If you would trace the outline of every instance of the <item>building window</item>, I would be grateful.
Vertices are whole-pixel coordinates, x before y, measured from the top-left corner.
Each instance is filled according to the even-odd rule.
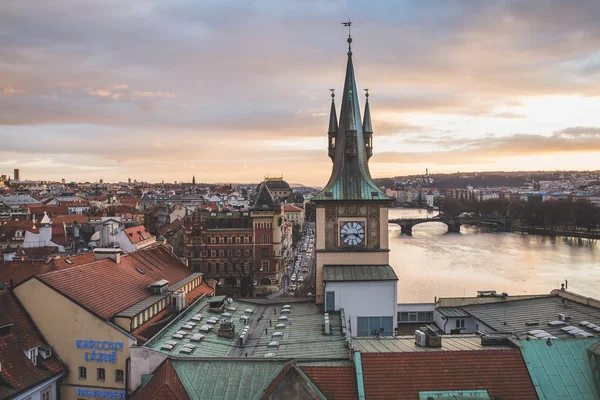
[[[417,312],[398,312],[398,322],[433,322],[433,311],[421,311]]]
[[[124,380],[124,371],[119,369],[118,368],[115,372],[115,381],[118,382],[123,382]]]
[[[211,250],[211,257],[216,257],[216,250]]]
[[[237,249],[236,252],[236,256],[239,257],[240,257],[242,253],[241,249]]]
[[[216,243],[216,239],[215,237],[211,237],[210,239],[210,243],[214,244]]]
[[[87,379],[87,371],[86,367],[79,367],[78,369],[78,373],[79,379]]]
[[[224,271],[225,273],[229,272],[229,263],[225,262],[227,263],[224,263]]]
[[[216,272],[221,272],[220,263],[216,263]]]
[[[224,237],[223,238],[223,243],[226,243],[224,244],[228,243],[228,237],[226,236]]]
[[[267,248],[263,248],[262,251],[262,255],[263,259],[264,257],[268,257],[269,255],[269,249]]]
[[[249,249],[245,249],[244,254],[245,252],[245,256],[249,256],[250,254],[250,250]]]
[[[207,272],[210,273],[212,272],[212,263],[209,262],[207,265]]]
[[[103,368],[97,368],[97,380],[100,381],[104,381],[105,379],[105,369]]]
[[[456,322],[456,328],[459,329],[464,329],[465,327],[465,320],[463,319],[457,319]]]
[[[224,243],[224,238],[223,237],[219,237],[219,243],[222,243],[220,244]]]
[[[45,388],[41,391],[40,392],[40,399],[43,400],[52,400],[51,391],[52,387],[50,386]]]
[[[264,271],[268,271],[269,267],[269,261],[262,261],[262,268],[260,268]]]
[[[362,337],[372,336],[374,334],[372,332],[376,330],[380,332],[379,335],[382,336],[393,336],[393,317],[357,317],[357,336]]]
[[[263,235],[261,239],[261,243],[269,243],[269,239],[268,235]]]
[[[34,348],[29,350],[29,358],[31,362],[35,365],[37,364],[37,348]]]

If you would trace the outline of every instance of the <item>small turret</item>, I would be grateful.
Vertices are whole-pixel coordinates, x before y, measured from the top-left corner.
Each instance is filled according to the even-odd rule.
[[[363,130],[365,147],[366,149],[367,159],[370,159],[373,153],[373,144],[372,142],[373,132],[371,120],[369,102],[368,97],[369,99],[369,94],[368,89],[364,89],[365,91],[366,102],[363,123]]]
[[[334,99],[336,94],[334,93],[335,89],[330,89],[332,99],[330,116],[328,134],[328,154],[332,161],[334,160],[335,150],[335,142],[338,128],[337,117]]]

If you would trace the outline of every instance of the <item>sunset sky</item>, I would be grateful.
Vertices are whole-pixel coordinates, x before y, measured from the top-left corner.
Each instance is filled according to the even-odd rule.
[[[342,89],[346,62],[346,30],[339,22],[353,18],[353,55],[358,87],[369,88],[374,132],[374,155],[369,164],[374,177],[430,172],[548,169],[600,169],[600,1],[457,1],[437,0],[343,1],[273,0],[269,1],[23,0],[0,2],[0,174],[12,174],[13,168],[21,168],[24,179],[106,180],[190,181],[194,174],[198,182],[258,182],[266,175],[282,175],[289,182],[324,186],[332,168],[326,151],[330,88]]]

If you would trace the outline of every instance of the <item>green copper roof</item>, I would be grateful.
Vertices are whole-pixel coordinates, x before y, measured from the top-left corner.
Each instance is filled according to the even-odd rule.
[[[329,124],[329,128],[328,132],[331,133],[336,133],[338,129],[338,127],[336,111],[334,99],[334,95],[332,93],[332,102],[331,107]]]
[[[368,158],[365,144],[356,84],[352,59],[352,52],[348,51],[347,67],[338,127],[335,142],[335,150],[332,174],[325,188],[312,199],[315,200],[390,200],[387,196],[377,188],[371,177],[368,165]],[[330,116],[330,130],[332,125]]]
[[[344,281],[373,281],[396,280],[399,279],[390,265],[323,265],[323,282]]]
[[[365,108],[363,124],[363,131],[366,133],[373,133],[372,122],[371,124],[370,108],[368,100],[368,96],[367,98]]]
[[[551,347],[547,344],[546,340],[540,340],[520,341],[522,354],[534,385],[540,399],[569,399],[576,400],[599,399],[600,395],[594,381],[593,368],[587,349],[600,342],[598,339],[566,339],[564,340],[551,340]]]
[[[289,362],[285,360],[274,361],[266,360],[245,361],[235,360],[178,360],[172,359],[171,361],[180,380],[192,400],[228,400],[259,399],[271,383]]]

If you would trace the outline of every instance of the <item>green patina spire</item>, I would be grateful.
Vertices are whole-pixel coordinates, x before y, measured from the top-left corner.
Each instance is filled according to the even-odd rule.
[[[367,150],[361,117],[351,49],[352,39],[349,35],[348,41],[349,45],[345,80],[340,113],[339,124],[335,136],[331,132],[332,125],[330,117],[330,140],[329,153],[333,160],[333,167],[331,176],[326,186],[313,200],[390,200],[387,196],[377,188],[371,177],[368,166],[368,159],[370,155]],[[368,120],[369,124],[368,129],[372,131],[369,114]]]

